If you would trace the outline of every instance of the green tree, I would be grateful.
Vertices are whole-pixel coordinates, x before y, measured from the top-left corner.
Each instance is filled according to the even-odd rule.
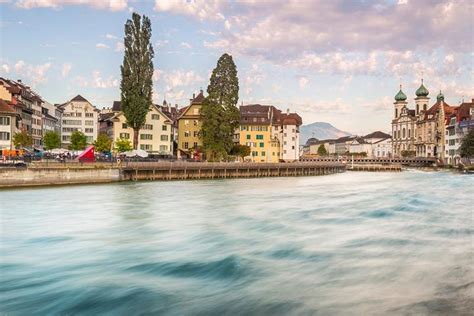
[[[328,155],[328,153],[324,145],[325,144],[320,144],[320,146],[318,148],[317,152],[319,156],[324,156]]]
[[[57,148],[59,148],[61,144],[60,134],[54,131],[48,131],[44,134],[43,138],[44,148],[47,150],[51,150]]]
[[[100,133],[97,138],[97,139],[94,143],[95,150],[98,152],[109,152],[111,149],[112,140],[104,133]]]
[[[245,157],[250,155],[251,151],[251,148],[248,146],[239,144],[235,144],[237,145],[234,145],[230,152],[230,154],[241,157],[241,158],[243,161]]]
[[[466,157],[471,158],[469,157],[474,157],[474,129],[471,129],[468,133],[462,140],[462,142],[460,148],[460,153],[461,157]]]
[[[33,144],[33,140],[31,135],[27,133],[27,131],[26,130],[22,130],[22,131],[15,133],[13,137],[13,142],[16,148],[22,148],[31,146]]]
[[[85,135],[80,131],[74,131],[71,135],[70,143],[69,148],[71,150],[82,150],[86,148],[87,144],[87,139]]]
[[[208,160],[214,161],[219,160],[228,153],[229,153],[233,146],[233,135],[236,129],[239,125],[240,112],[237,106],[238,99],[239,85],[236,66],[231,56],[226,53],[219,58],[216,68],[213,70],[207,90],[208,95],[203,104],[201,110],[202,123],[201,134],[204,149]]]
[[[133,148],[137,150],[139,131],[145,123],[147,114],[152,104],[152,89],[153,83],[152,78],[154,69],[153,64],[154,51],[151,42],[151,23],[149,18],[145,16],[141,17],[138,13],[132,13],[132,20],[127,20],[125,27],[124,45],[125,49],[123,63],[121,67],[121,108],[127,120],[127,124],[134,130],[133,143]]]
[[[120,138],[115,141],[115,150],[120,153],[125,152],[132,150],[132,145],[129,139]]]

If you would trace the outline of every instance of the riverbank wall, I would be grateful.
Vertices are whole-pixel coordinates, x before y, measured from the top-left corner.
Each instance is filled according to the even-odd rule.
[[[145,180],[156,180],[160,181],[173,180],[219,179],[234,178],[278,177],[326,175],[345,172],[347,167],[342,163],[312,162],[282,163],[228,163],[158,162],[129,162],[120,164],[49,164],[45,165],[37,164],[22,168],[0,168],[0,188],[31,186],[40,186],[74,184],[85,184]]]

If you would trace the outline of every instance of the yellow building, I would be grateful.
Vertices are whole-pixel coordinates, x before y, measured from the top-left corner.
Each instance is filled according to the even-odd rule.
[[[173,151],[173,131],[172,120],[165,115],[158,106],[152,105],[146,117],[146,122],[139,132],[138,148],[153,154],[168,155],[172,155]],[[119,138],[128,139],[133,143],[133,138],[134,132],[132,128],[128,127],[125,116],[121,110],[121,105],[119,101],[115,101],[111,111],[106,111],[101,115],[99,132],[107,134],[114,142]]]
[[[197,96],[193,95],[193,99],[190,100],[190,105],[181,110],[181,114],[178,118],[178,157],[197,158],[197,155],[200,151],[202,144],[199,134],[201,130],[202,122],[200,115],[202,104],[205,98],[202,89]]]
[[[242,145],[248,145],[251,149],[251,153],[250,157],[246,159],[256,162],[278,162],[280,155],[280,143],[277,137],[275,136],[273,123],[278,112],[273,106],[268,106],[256,104],[254,105],[240,106],[241,119],[240,117],[239,143]]]

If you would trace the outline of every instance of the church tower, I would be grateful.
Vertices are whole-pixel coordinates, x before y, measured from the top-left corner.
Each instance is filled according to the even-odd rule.
[[[430,98],[428,97],[429,93],[423,82],[423,77],[421,80],[421,85],[416,91],[416,96],[415,100],[416,108],[416,115],[418,116],[422,111],[426,111],[428,108],[429,100]]]
[[[402,85],[400,83],[400,88],[399,92],[395,95],[394,110],[394,119],[398,119],[400,117],[402,110],[402,108],[407,106],[408,103],[406,102],[407,98],[407,96],[403,93],[402,89]]]

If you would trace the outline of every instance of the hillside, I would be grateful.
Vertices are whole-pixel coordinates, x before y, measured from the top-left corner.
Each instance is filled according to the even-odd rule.
[[[308,139],[313,137],[319,140],[328,139],[335,139],[341,137],[348,136],[352,134],[338,129],[329,123],[323,122],[315,122],[310,124],[304,125],[300,127],[300,145],[304,145]]]

